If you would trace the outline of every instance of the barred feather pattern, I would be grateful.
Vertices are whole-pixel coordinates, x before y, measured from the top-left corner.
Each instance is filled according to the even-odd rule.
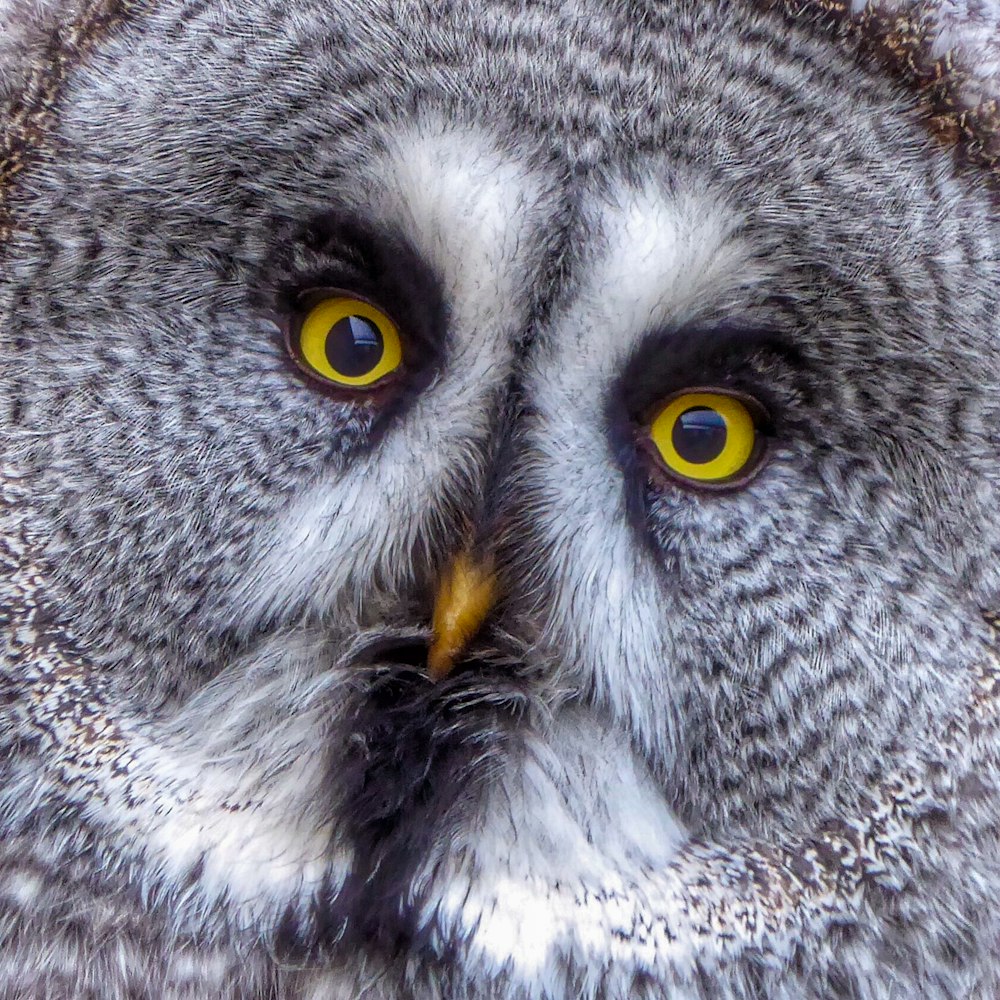
[[[1000,165],[1000,4],[991,0],[796,0],[776,0],[794,16],[826,18],[845,39],[859,46],[865,58],[873,59],[920,94],[929,125],[945,144],[957,146],[964,155],[995,173]]]
[[[16,176],[43,151],[47,135],[68,76],[100,41],[121,26],[135,10],[135,5],[125,0],[81,3],[71,12],[55,2],[35,4],[24,0],[0,4],[0,248],[8,241],[14,224],[10,202]],[[67,21],[67,13],[76,15]]]
[[[783,6],[791,16],[827,20],[848,44],[859,46],[863,58],[877,60],[922,95],[931,129],[947,143],[959,145],[965,155],[994,171],[1000,163],[1000,3],[990,0],[757,0],[764,8]],[[68,72],[85,57],[90,47],[130,17],[142,16],[143,5],[121,0],[78,4],[75,18],[67,23],[63,6],[56,0],[47,3],[11,0],[0,6],[0,217],[0,245],[10,236],[9,199],[14,177],[29,162],[32,151],[42,147],[48,120],[54,112]]]
[[[901,916],[908,895],[927,893],[946,872],[934,874],[935,837],[994,837],[991,802],[1000,788],[1000,615],[985,615],[996,639],[975,671],[966,711],[929,741],[939,753],[917,756],[870,789],[860,814],[837,818],[782,841],[688,842],[662,871],[619,871],[600,883],[571,886],[530,878],[517,890],[493,895],[460,870],[439,872],[414,896],[423,957],[346,954],[335,942],[346,933],[352,949],[364,940],[365,915],[344,915],[345,927],[323,949],[333,967],[317,973],[273,963],[280,933],[279,920],[244,933],[225,923],[188,932],[156,908],[178,908],[184,888],[144,889],[131,873],[156,860],[144,855],[141,824],[124,852],[92,837],[83,819],[68,838],[47,818],[85,802],[90,815],[170,811],[171,787],[156,787],[138,761],[143,748],[156,752],[156,726],[126,714],[47,607],[45,578],[33,556],[30,524],[0,538],[0,688],[2,755],[20,755],[22,779],[9,783],[0,797],[0,811],[16,797],[20,828],[9,828],[0,855],[0,932],[6,945],[0,965],[0,994],[13,1000],[43,997],[118,998],[265,998],[443,996],[454,997],[638,996],[723,997],[837,995],[881,997],[881,979],[846,942],[872,932],[872,914],[887,906]],[[560,930],[545,942],[545,966],[495,961],[494,926],[541,912],[559,913]],[[959,969],[943,995],[987,996],[992,986],[973,968]],[[0,478],[0,505],[9,513],[27,508],[11,469]],[[937,967],[952,945],[950,928],[939,942],[925,942],[922,960]],[[24,763],[45,773],[45,796],[32,803]],[[920,967],[912,969],[914,988],[928,986]],[[441,903],[457,894],[464,902],[457,910]],[[905,965],[893,974],[905,983]],[[841,952],[828,948],[841,937]]]
[[[996,799],[1000,748],[1000,639],[977,644],[981,623],[940,628],[933,662],[912,665],[931,677],[945,662],[942,636],[961,633],[978,658],[951,683],[963,689],[962,709],[930,716],[926,733],[902,696],[889,705],[898,664],[887,663],[866,688],[878,704],[884,697],[891,735],[900,737],[848,812],[787,819],[802,803],[790,798],[773,837],[682,835],[659,852],[620,849],[626,823],[612,807],[604,824],[588,817],[618,793],[611,781],[596,793],[581,776],[573,736],[589,751],[587,768],[601,764],[602,753],[633,778],[649,812],[663,809],[664,755],[647,768],[644,753],[654,757],[656,738],[623,733],[647,720],[630,717],[611,696],[603,701],[578,679],[525,666],[509,649],[483,653],[481,667],[429,691],[405,664],[378,659],[375,639],[399,641],[388,624],[349,644],[322,618],[327,633],[297,659],[290,653],[269,675],[267,665],[205,662],[232,653],[230,635],[185,636],[186,669],[158,687],[140,685],[128,670],[168,663],[177,650],[131,633],[127,623],[75,632],[82,618],[63,613],[80,582],[100,582],[87,568],[64,572],[62,588],[52,585],[52,552],[75,558],[78,540],[35,517],[62,517],[61,477],[19,468],[5,453],[0,481],[0,997],[548,1000],[557,997],[746,1000],[845,997],[881,1000],[890,989],[931,998],[994,996],[996,972],[988,954],[998,921],[991,914],[999,863]],[[98,213],[88,214],[86,180],[68,198],[85,219],[85,227],[50,233],[29,198],[45,200],[46,170],[59,162],[58,109],[71,101],[102,43],[140,9],[99,2],[77,5],[74,28],[58,31],[57,10],[40,5],[41,43],[25,46],[31,69],[14,71],[3,79],[4,106],[11,110],[0,135],[0,235],[10,242],[9,316],[29,315],[28,288],[49,288],[50,277],[103,300],[113,314],[134,271],[162,299],[178,288],[178,271],[149,267],[141,256],[127,269],[103,268]],[[884,61],[920,88],[940,132],[991,164],[995,125],[989,88],[991,6],[853,8],[835,1],[783,5],[795,21]],[[907,165],[936,200],[913,229],[917,257],[938,282],[927,299],[944,331],[979,329],[993,305],[986,289],[967,312],[960,262],[989,273],[988,220],[971,214],[955,235],[941,206],[968,204],[960,199],[974,185],[969,172],[954,178],[932,157],[924,174],[915,167],[917,145],[904,143]],[[552,76],[570,65],[596,103],[552,110],[541,131],[564,131],[560,177],[609,170],[618,156],[615,102],[629,93],[631,66],[606,40],[575,23],[571,41],[553,57]],[[173,264],[196,264],[186,290],[190,303],[210,281],[226,306],[254,254],[265,254],[242,227],[263,229],[253,190],[239,206],[239,225],[189,230],[158,248]],[[498,53],[511,61],[512,90],[531,95],[538,68],[528,55],[551,25],[543,8],[519,11],[519,46],[507,45],[512,7],[474,28],[486,35],[483,80],[496,70]],[[533,865],[516,853],[542,852],[549,829],[527,806],[533,790],[538,801],[564,803],[580,842],[592,845],[603,860],[573,879],[559,878],[558,866]],[[250,885],[210,883],[218,843],[175,855],[153,836],[184,812],[235,818],[223,862],[250,870]],[[934,533],[925,530],[904,489],[880,480],[860,487],[844,506],[866,527],[886,514],[893,544]],[[985,547],[940,554],[930,544],[913,557],[928,576],[926,600],[937,615],[940,577],[994,591]],[[274,455],[237,453],[233,462],[256,485],[285,474],[301,489],[336,411],[324,411],[318,429],[283,467]],[[887,264],[882,286],[853,300],[876,328],[927,276],[908,269],[900,280]],[[379,74],[353,74],[347,60],[345,116],[358,122],[382,108]],[[127,195],[155,193],[132,238],[137,244],[178,204],[169,187],[174,175],[131,185]],[[204,451],[205,416],[178,402],[174,426],[188,434],[172,472],[181,479]],[[239,824],[252,824],[264,801],[276,800],[277,826],[257,867]],[[210,4],[180,5],[200,47],[194,62],[214,57]],[[493,830],[512,828],[505,881],[486,865],[477,843]],[[992,410],[951,410],[950,448],[967,426],[989,441]],[[717,164],[738,162],[743,135],[722,127],[712,137]],[[136,399],[107,392],[108,401],[157,414],[165,410],[155,390],[143,383]],[[958,488],[940,490],[959,510],[991,508],[988,489],[963,495]],[[171,605],[148,601],[155,623],[185,633],[187,625]],[[300,764],[329,746],[343,771],[317,774]],[[808,210],[820,204],[819,184],[800,200],[794,171],[780,194]],[[120,528],[121,568],[144,550],[144,538]],[[770,664],[785,682],[796,668],[794,637]],[[44,467],[35,448],[42,425],[18,431],[18,450]],[[753,94],[757,102],[785,92],[784,64]],[[413,842],[387,844],[401,813],[412,809]],[[397,777],[411,747],[418,774],[372,790],[372,777]],[[186,770],[166,768],[178,758],[178,733],[203,752],[185,761]],[[936,487],[932,460],[906,470],[918,486]],[[755,809],[750,793],[744,813],[719,793],[719,820],[744,817]],[[238,534],[215,493],[212,513],[225,540]],[[310,819],[315,843],[299,837],[298,806],[317,805]],[[845,552],[879,551],[862,530],[849,536]],[[192,531],[203,525],[204,494],[184,498],[198,508],[185,522]],[[791,306],[810,317],[808,293],[789,283]],[[217,771],[237,757],[245,771],[227,787]],[[820,49],[798,39],[795,55],[808,69]],[[402,687],[413,698],[404,712],[382,688]],[[218,221],[203,203],[191,214],[199,227]],[[802,230],[821,229],[830,213],[801,217]],[[653,145],[658,124],[632,123],[647,144]],[[932,376],[969,361],[945,353]],[[21,399],[5,399],[10,426],[19,424]],[[851,486],[854,466],[822,472]],[[450,96],[451,83],[432,76],[428,89]],[[309,102],[299,102],[292,114],[313,125]],[[876,82],[869,82],[872,105],[889,100]],[[842,550],[823,551],[832,575]],[[184,548],[178,561],[197,565],[199,553]],[[978,31],[959,40],[959,16]],[[344,803],[366,806],[368,827]],[[900,387],[901,407],[910,408],[913,387]],[[471,58],[464,50],[447,52],[457,66]],[[101,516],[82,500],[76,516]],[[248,28],[232,44],[255,45]],[[225,558],[205,552],[204,561],[214,569]],[[879,137],[891,145],[898,133],[887,126]],[[417,870],[392,868],[402,854]],[[201,197],[219,181],[210,169]],[[713,761],[700,777],[711,791]],[[282,853],[305,841],[302,858]],[[765,255],[781,260],[778,237]],[[712,238],[712,224],[699,227],[699,240]],[[290,16],[289,38],[303,26]],[[939,260],[931,236],[946,244]],[[24,184],[37,166],[38,185]],[[103,643],[99,659],[87,642]]]

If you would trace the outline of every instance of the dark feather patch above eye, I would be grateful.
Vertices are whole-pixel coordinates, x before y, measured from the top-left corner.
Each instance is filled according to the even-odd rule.
[[[752,395],[773,413],[777,409],[768,387],[754,372],[762,360],[775,361],[792,370],[798,370],[803,364],[801,353],[782,333],[730,323],[707,327],[694,326],[652,332],[643,340],[626,365],[612,391],[615,403],[635,420],[644,420],[650,408],[667,397],[692,386],[711,386]]]
[[[406,378],[400,389],[415,392],[427,384],[446,353],[449,333],[448,313],[439,277],[408,240],[388,227],[354,214],[330,211],[297,225],[286,224],[275,227],[272,253],[268,255],[266,268],[259,278],[253,306],[271,316],[286,330],[300,320],[302,313],[330,288],[372,302],[397,322],[402,336]]]
[[[653,331],[643,339],[611,387],[605,406],[606,429],[611,450],[624,474],[626,515],[642,542],[649,542],[647,496],[650,482],[664,480],[663,461],[650,437],[650,425],[669,398],[700,388],[753,401],[754,422],[760,435],[772,437],[784,417],[770,380],[760,374],[764,370],[797,373],[804,363],[797,348],[776,331],[726,323],[707,327],[690,327]],[[738,488],[746,481],[738,475],[712,489],[716,492]],[[762,450],[762,440],[752,451],[756,469]]]

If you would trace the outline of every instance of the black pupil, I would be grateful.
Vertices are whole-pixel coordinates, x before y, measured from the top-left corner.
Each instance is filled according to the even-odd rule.
[[[374,323],[360,316],[352,315],[343,318],[332,326],[326,337],[325,350],[327,360],[335,372],[348,377],[357,377],[365,375],[372,371],[383,357],[383,341],[381,333]]]
[[[674,424],[672,431],[672,443],[680,457],[693,464],[705,464],[717,458],[725,447],[727,436],[726,424],[720,413],[708,407],[692,407],[681,414]]]

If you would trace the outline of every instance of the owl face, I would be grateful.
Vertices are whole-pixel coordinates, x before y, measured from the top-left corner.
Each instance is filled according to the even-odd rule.
[[[136,719],[155,719],[175,780],[228,749],[205,794],[252,786],[261,806],[210,877],[235,896],[234,857],[288,856],[289,885],[317,858],[352,858],[336,812],[370,800],[342,776],[335,737],[365,724],[368,743],[403,746],[422,712],[471,741],[488,728],[481,706],[525,689],[553,711],[568,704],[624,751],[647,787],[648,843],[674,844],[671,822],[702,834],[772,830],[854,803],[885,761],[961,697],[981,635],[977,610],[996,596],[997,398],[995,249],[1000,233],[987,197],[927,137],[905,97],[802,26],[728,2],[624,10],[594,1],[551,8],[297,3],[292,7],[160,5],[148,31],[108,45],[76,82],[58,125],[58,153],[26,179],[14,264],[3,275],[3,459],[17,472],[56,615]],[[480,631],[438,688],[424,684],[422,654],[442,573],[465,550],[495,573],[498,595]],[[373,659],[399,682],[373,702]],[[416,768],[444,767],[418,740],[408,759]],[[397,831],[398,851],[416,865],[420,839]]]

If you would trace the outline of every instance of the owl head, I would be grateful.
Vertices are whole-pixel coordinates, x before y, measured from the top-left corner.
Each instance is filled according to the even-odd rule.
[[[25,976],[39,976],[53,912],[131,913],[137,939],[90,930],[74,938],[99,982],[175,982],[182,964],[210,995],[362,995],[368,973],[392,995],[509,997],[665,995],[726,996],[877,996],[890,979],[956,997],[987,980],[978,957],[996,837],[982,758],[952,751],[993,642],[981,611],[1000,606],[1000,372],[997,208],[988,170],[989,136],[951,148],[927,123],[927,105],[885,60],[924,79],[956,25],[927,15],[910,32],[872,7],[856,21],[848,4],[554,2],[91,3],[71,11],[0,6],[13,29],[3,48],[0,452],[4,613],[1,818],[8,873],[39,867],[37,891],[6,910]],[[845,850],[888,786],[915,791],[886,840],[918,844],[930,815],[948,831],[926,855],[872,853],[842,885],[821,850]],[[734,945],[717,913],[774,891],[788,908]],[[696,884],[721,903],[679,954],[670,927]],[[607,900],[637,899],[620,929]]]

